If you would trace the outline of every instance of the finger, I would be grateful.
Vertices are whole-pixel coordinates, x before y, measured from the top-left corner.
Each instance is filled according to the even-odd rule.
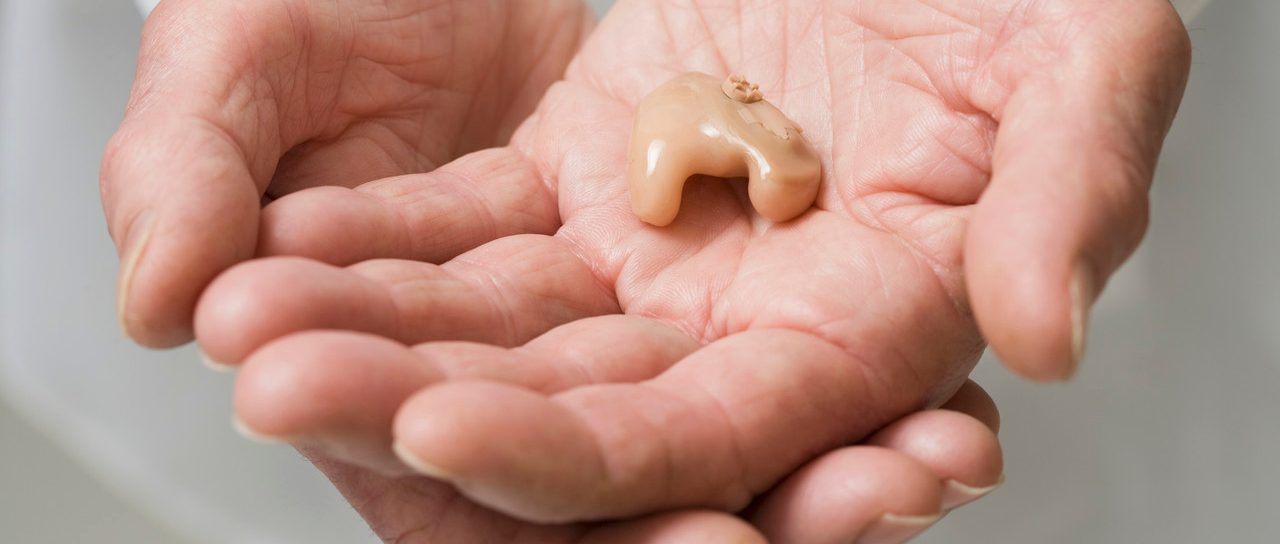
[[[890,449],[872,446],[855,446],[836,450],[806,465],[769,492],[749,514],[749,519],[774,543],[896,543],[908,540],[926,529],[941,518],[942,486],[929,468],[907,455]]]
[[[762,544],[766,542],[761,534],[740,518],[727,513],[691,510],[656,514],[637,519],[593,526],[577,525],[532,525],[465,502],[449,486],[421,478],[385,477],[368,472],[302,448],[301,452],[330,479],[343,495],[369,524],[371,529],[386,542],[430,542],[455,543],[486,542],[544,544],[702,544],[707,543]],[[405,511],[416,514],[435,512],[438,516],[404,515]]]
[[[653,515],[635,520],[609,523],[589,530],[576,543],[585,544],[699,544],[705,543],[764,544],[770,542],[752,526],[736,516],[720,512],[695,510]]]
[[[572,321],[549,331],[521,347],[504,349],[486,345],[438,342],[418,345],[413,349],[420,355],[439,364],[451,379],[500,381],[545,393],[554,393],[589,384],[638,382],[655,377],[698,348],[699,344],[686,334],[662,322],[638,316],[606,315]]]
[[[153,347],[174,347],[192,338],[192,315],[200,290],[222,270],[253,255],[258,221],[260,181],[266,168],[249,164],[263,160],[248,157],[247,152],[222,129],[202,120],[172,116],[163,118],[153,111],[145,118],[134,117],[127,120],[105,153],[102,169],[102,196],[111,235],[116,242],[121,261],[118,289],[118,315],[125,333],[141,344]]]
[[[375,335],[338,331],[310,331],[289,336],[266,346],[246,361],[235,382],[233,427],[245,437],[266,442],[288,442],[303,448],[388,475],[402,475],[405,471],[402,465],[386,453],[390,445],[388,428],[390,419],[403,400],[422,387],[443,380],[443,371],[419,357],[402,344]]]
[[[335,265],[346,265],[369,259],[394,258],[440,263],[491,240],[520,233],[553,234],[559,223],[555,200],[535,165],[526,156],[510,147],[472,153],[430,173],[397,177],[364,184],[353,190],[340,187],[318,187],[287,195],[264,208],[258,255],[290,255],[307,257]]]
[[[1001,480],[1002,465],[999,444],[988,422],[999,422],[994,403],[979,385],[968,380],[941,409],[917,412],[886,426],[865,441],[865,445],[836,451],[806,466],[759,500],[748,516],[774,542],[902,541],[927,528],[938,516],[933,507],[940,501],[942,512],[971,501],[991,492]],[[935,479],[932,483],[920,473],[921,466]],[[906,516],[898,512],[916,512]]]
[[[927,467],[942,482],[944,489],[942,503],[943,509],[951,509],[985,496],[1000,484],[1003,470],[1002,455],[999,440],[991,429],[973,417],[952,410],[928,410],[904,417],[871,436],[865,443],[890,449],[906,455]]]
[[[267,42],[279,38],[278,28],[289,28],[288,14],[275,9],[257,9],[254,17],[238,18],[235,8],[218,3],[205,5],[176,2],[163,4],[149,17],[143,35],[137,76],[124,121],[103,154],[101,189],[108,226],[120,254],[119,316],[126,333],[142,344],[155,347],[175,346],[192,339],[192,313],[201,289],[222,270],[253,255],[258,222],[259,201],[287,139],[271,98],[271,66],[258,62]],[[273,49],[289,48],[277,40]]]
[[[481,379],[507,383],[549,393],[592,383],[631,382],[652,378],[698,347],[694,340],[667,325],[641,317],[614,315],[577,320],[556,328],[515,349],[463,342],[434,342],[411,347],[373,335],[336,331],[314,331],[294,334],[271,343],[252,354],[236,379],[235,404],[239,429],[253,437],[287,441],[317,450],[332,457],[386,474],[406,474],[409,470],[391,453],[391,426],[396,409],[415,391],[446,379]]]
[[[1134,2],[1109,2],[1092,12],[1087,30],[1074,35],[1054,69],[1014,78],[1012,91],[1002,108],[990,184],[978,204],[968,230],[965,258],[968,285],[977,322],[997,354],[1013,370],[1037,381],[1071,377],[1083,353],[1089,308],[1109,275],[1131,254],[1141,239],[1147,224],[1147,194],[1159,152],[1185,86],[1191,56],[1186,30],[1167,0],[1145,0]]]
[[[892,418],[924,402],[924,393],[905,385],[891,397],[871,397],[865,369],[845,351],[811,336],[791,331],[763,330],[733,335],[698,351],[658,378],[639,384],[600,385],[577,388],[553,397],[492,383],[449,383],[430,388],[412,397],[396,416],[394,433],[398,452],[407,463],[430,475],[453,482],[467,497],[525,520],[545,522],[620,517],[667,507],[702,506],[733,510],[741,507],[796,466],[820,452],[857,439]]]
[[[211,360],[234,365],[263,344],[291,333],[311,329],[335,329],[375,333],[407,344],[433,340],[467,340],[512,346],[528,340],[557,325],[584,317],[618,312],[612,291],[598,282],[594,274],[563,241],[552,237],[527,235],[498,239],[443,265],[393,260],[371,261],[346,269],[298,258],[263,259],[239,265],[213,282],[197,309],[196,326],[202,348]]]

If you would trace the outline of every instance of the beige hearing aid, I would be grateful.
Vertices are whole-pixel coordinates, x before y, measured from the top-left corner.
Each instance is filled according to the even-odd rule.
[[[698,174],[726,178],[747,177],[750,202],[759,214],[775,222],[787,221],[803,213],[815,202],[821,179],[821,162],[805,142],[800,128],[764,98],[757,87],[736,74],[723,81],[703,73],[685,73],[660,86],[640,102],[629,148],[627,174],[633,209],[640,219],[655,226],[667,226],[679,213],[683,187],[689,177]]]

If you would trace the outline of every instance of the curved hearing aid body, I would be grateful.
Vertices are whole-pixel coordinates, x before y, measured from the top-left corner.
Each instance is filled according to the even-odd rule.
[[[821,162],[805,142],[800,128],[775,107],[763,99],[757,87],[737,75],[723,81],[703,73],[685,73],[660,86],[640,103],[628,153],[627,177],[634,211],[643,222],[659,226],[669,225],[679,212],[683,187],[689,177],[696,174],[726,178],[747,177],[749,199],[758,213],[774,222],[783,222],[798,216],[810,207],[816,198],[821,178]]]

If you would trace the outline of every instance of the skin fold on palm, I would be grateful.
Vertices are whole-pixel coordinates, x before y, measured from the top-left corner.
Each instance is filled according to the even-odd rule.
[[[353,137],[350,152],[319,152],[297,162],[312,182],[289,183],[289,156],[325,148],[326,135],[359,124],[337,118],[326,133],[307,115],[275,172],[280,196],[305,186],[337,184],[290,193],[263,210],[257,236],[178,280],[144,280],[146,261],[124,280],[126,319],[162,339],[180,339],[182,311],[156,312],[137,289],[201,288],[203,279],[252,253],[262,257],[223,273],[202,295],[193,325],[203,349],[216,361],[245,364],[237,379],[236,410],[248,430],[303,445],[385,538],[423,527],[418,510],[461,510],[432,530],[467,528],[467,516],[552,522],[628,517],[681,506],[736,511],[756,501],[747,517],[776,541],[840,541],[877,531],[885,513],[929,518],[947,503],[939,479],[983,488],[999,478],[998,447],[983,425],[903,435],[949,439],[973,458],[947,462],[879,439],[912,412],[941,404],[960,388],[988,339],[1013,368],[1036,378],[1062,377],[1079,360],[1077,299],[1089,299],[1135,246],[1145,225],[1145,188],[1185,81],[1185,34],[1166,2],[747,2],[638,0],[620,3],[506,146],[476,151],[429,173],[358,182],[433,167],[436,161],[370,170],[356,159],[370,141]],[[623,170],[634,106],[650,90],[680,72],[744,73],[804,131],[824,162],[824,183],[814,211],[779,225],[751,215],[741,180],[697,179],[686,186],[681,216],[667,229],[648,228],[631,215]],[[839,493],[821,509],[795,506],[816,481],[855,481],[876,474],[898,475],[905,493]],[[257,199],[272,164],[248,158],[251,184],[227,202]],[[132,219],[105,200],[128,263]],[[452,485],[403,475],[417,472]],[[533,526],[498,524],[517,533]]]

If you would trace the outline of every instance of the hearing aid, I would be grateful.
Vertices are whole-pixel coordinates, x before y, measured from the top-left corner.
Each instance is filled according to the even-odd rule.
[[[642,221],[657,226],[667,226],[679,215],[684,184],[695,174],[725,178],[747,178],[749,200],[756,213],[775,222],[785,222],[800,215],[814,204],[821,181],[821,161],[805,141],[802,129],[765,98],[759,87],[736,74],[722,80],[706,74],[693,72],[680,75],[658,87],[639,103],[628,152],[627,177],[633,210]]]

